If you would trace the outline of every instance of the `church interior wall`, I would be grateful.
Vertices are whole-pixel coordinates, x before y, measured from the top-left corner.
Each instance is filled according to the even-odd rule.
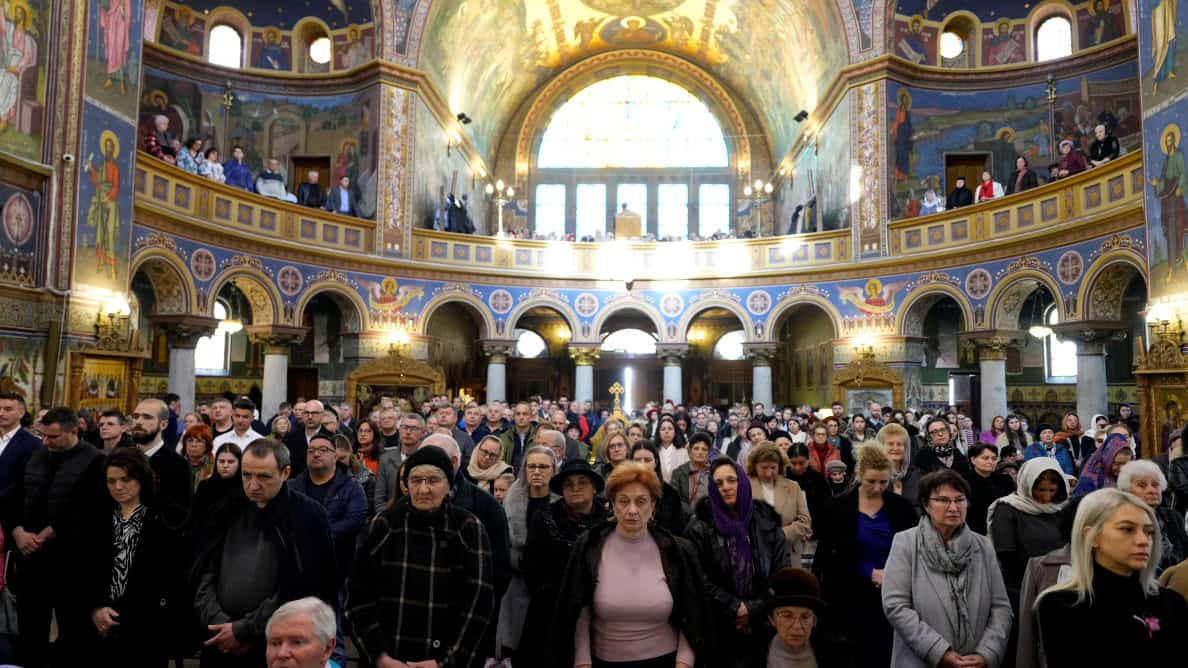
[[[947,153],[984,152],[991,156],[993,179],[1006,186],[1015,168],[1014,159],[1021,154],[1028,159],[1030,167],[1043,178],[1056,155],[1051,137],[1073,139],[1087,154],[1099,113],[1109,112],[1119,119],[1115,132],[1125,152],[1140,147],[1139,99],[1136,64],[1132,61],[1056,80],[1055,134],[1050,126],[1046,83],[973,90],[941,90],[891,81],[887,84],[888,176],[892,220],[917,216],[925,190],[933,189],[942,200],[955,184],[945,182],[945,157]],[[966,184],[972,191],[976,184]]]
[[[804,307],[791,314],[781,328],[780,341],[780,375],[782,388],[779,396],[787,397],[786,403],[817,406],[828,405],[832,400],[832,379],[834,326],[828,315],[818,308]]]
[[[5,76],[0,85],[1,92],[0,106],[0,150],[29,161],[42,162],[43,142],[46,130],[47,82],[51,66],[55,58],[55,50],[51,48],[51,21],[54,3],[49,0],[27,0],[0,15],[0,33],[9,33],[11,42],[7,44],[6,65],[11,77]]]
[[[413,227],[434,228],[446,196],[452,193],[458,200],[467,196],[467,212],[475,227],[475,234],[494,234],[493,225],[488,225],[488,208],[484,189],[488,180],[479,177],[463,151],[458,148],[449,148],[451,137],[420,95],[415,95],[415,116],[410,126],[413,131],[413,177],[412,207]],[[510,221],[511,211],[504,211],[505,227]]]

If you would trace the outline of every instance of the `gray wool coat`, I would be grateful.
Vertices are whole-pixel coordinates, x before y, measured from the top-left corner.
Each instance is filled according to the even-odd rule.
[[[504,501],[504,509],[508,519],[512,570],[512,576],[500,606],[496,632],[496,638],[499,644],[511,648],[518,646],[531,597],[522,574],[521,565],[528,532],[527,516],[529,497],[528,485],[523,480],[516,480],[509,489]],[[555,494],[550,494],[550,503],[562,497]]]
[[[937,665],[950,647],[950,638],[956,637],[955,626],[956,612],[944,574],[931,569],[917,552],[919,526],[894,535],[884,574],[882,594],[884,612],[895,633],[891,664],[897,668],[930,668]],[[1007,645],[1013,614],[992,544],[987,537],[970,532],[977,544],[968,567],[972,569],[968,583],[968,604],[975,637],[979,638],[976,653],[983,657],[990,668],[1001,666]]]

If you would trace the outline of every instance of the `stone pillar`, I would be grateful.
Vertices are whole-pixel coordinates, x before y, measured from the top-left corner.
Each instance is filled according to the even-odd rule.
[[[771,362],[774,358],[778,348],[777,344],[763,343],[759,344],[744,344],[744,348],[748,357],[752,360],[752,404],[761,403],[769,410],[773,403],[772,390],[772,375]]]
[[[663,377],[662,402],[670,400],[677,406],[683,403],[682,359],[688,354],[689,347],[685,345],[663,345],[657,347],[657,354],[664,359]]]
[[[302,341],[309,328],[274,325],[246,326],[250,342],[264,345],[264,364],[262,384],[262,405],[258,407],[262,418],[275,414],[280,403],[288,400],[287,385],[287,375],[289,360],[290,346]]]
[[[499,401],[506,402],[506,365],[508,357],[515,346],[515,341],[482,341],[483,353],[488,356],[486,392],[486,402]]]
[[[196,362],[195,351],[198,340],[213,333],[218,325],[218,321],[209,317],[181,314],[156,316],[152,318],[153,324],[165,332],[169,353],[168,391],[179,395],[183,413],[194,410],[196,389]]]
[[[570,346],[569,353],[576,365],[573,401],[592,402],[594,398],[593,375],[593,364],[599,355],[598,348],[579,348]]]
[[[1106,344],[1111,340],[1125,336],[1125,332],[1118,322],[1102,321],[1075,321],[1053,325],[1053,331],[1062,338],[1076,341],[1078,349],[1077,354],[1077,402],[1076,411],[1083,428],[1091,424],[1093,414],[1108,414],[1108,394],[1106,368]]]
[[[1018,345],[1024,335],[1020,332],[998,330],[962,333],[962,337],[974,343],[978,347],[980,375],[980,413],[974,424],[984,430],[989,429],[993,418],[998,415],[1006,416],[1008,412],[1006,384],[1006,356],[1009,348]]]

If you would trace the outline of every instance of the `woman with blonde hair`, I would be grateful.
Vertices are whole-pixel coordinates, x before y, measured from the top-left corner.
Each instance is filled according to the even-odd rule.
[[[804,541],[812,537],[812,522],[805,496],[799,485],[784,475],[789,465],[787,455],[771,441],[764,441],[750,450],[745,470],[757,497],[765,501],[776,510],[787,545],[790,567],[800,568]]]
[[[857,487],[834,500],[826,519],[817,523],[821,530],[820,541],[814,561],[814,570],[821,583],[823,595],[829,606],[824,621],[824,629],[838,638],[854,657],[855,665],[872,668],[890,666],[893,634],[882,609],[881,593],[884,571],[894,535],[916,526],[918,515],[911,502],[890,490],[892,462],[882,448],[872,443],[860,448],[857,453],[856,472]]]
[[[1144,500],[1115,488],[1104,488],[1087,494],[1079,503],[1073,526],[1071,549],[1071,571],[1069,579],[1042,592],[1035,606],[1042,653],[1049,666],[1175,665],[1182,660],[1183,639],[1188,631],[1188,603],[1179,595],[1158,585],[1154,574],[1161,555],[1161,538],[1155,513]],[[1095,628],[1109,633],[1097,642],[1087,641],[1086,632]]]
[[[876,437],[889,461],[891,481],[889,489],[912,502],[916,497],[920,475],[920,471],[911,465],[910,455],[911,451],[911,436],[905,427],[896,423],[890,423],[881,428]]]
[[[608,435],[603,443],[603,447],[598,453],[599,460],[595,467],[602,476],[608,477],[616,466],[627,460],[631,445],[625,431],[620,431],[615,433]]]

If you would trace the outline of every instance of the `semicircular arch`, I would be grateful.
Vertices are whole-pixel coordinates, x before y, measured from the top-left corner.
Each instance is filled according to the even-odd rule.
[[[745,342],[751,342],[753,333],[753,322],[750,316],[742,306],[736,302],[722,298],[713,298],[699,301],[688,308],[678,323],[677,334],[680,340],[686,340],[690,329],[697,316],[706,311],[713,308],[722,308],[735,315],[744,331]]]
[[[1145,282],[1149,282],[1148,273],[1143,258],[1131,249],[1118,249],[1105,254],[1095,260],[1086,271],[1077,296],[1077,303],[1082,305],[1082,320],[1121,319],[1121,297],[1127,285],[1110,286],[1110,293],[1117,291],[1117,295],[1103,298],[1099,286],[1116,272],[1128,269],[1132,272],[1131,281],[1135,275],[1141,277]]]
[[[293,313],[296,320],[300,320],[305,309],[313,298],[319,295],[324,294],[334,300],[342,312],[344,333],[359,333],[365,331],[369,328],[368,308],[360,295],[354,290],[335,281],[323,280],[308,285],[302,296],[298,301]]]
[[[161,249],[148,249],[139,253],[133,258],[128,275],[130,280],[139,271],[144,271],[149,278],[149,282],[155,297],[155,314],[183,315],[191,313],[195,307],[197,290],[189,270],[175,254]]]
[[[917,322],[921,327],[928,310],[938,301],[946,296],[952,298],[958,305],[961,310],[964,329],[969,330],[975,326],[972,308],[965,294],[954,286],[942,284],[928,284],[916,288],[904,298],[896,315],[895,331],[906,336],[920,336],[914,316],[913,309],[922,309]]]
[[[575,337],[581,320],[568,304],[557,298],[545,296],[536,296],[520,302],[510,311],[504,320],[506,329],[510,332],[516,328],[520,318],[532,308],[545,308],[553,310],[564,320],[572,335]]]
[[[1019,318],[1022,307],[1028,296],[1041,284],[1045,286],[1055,301],[1061,322],[1067,320],[1067,312],[1064,298],[1054,278],[1048,274],[1033,270],[1025,270],[1014,274],[994,287],[987,300],[988,329],[997,329],[1014,330],[1019,328]]]
[[[762,342],[774,343],[779,341],[778,330],[781,322],[788,312],[798,306],[805,305],[815,306],[823,311],[829,318],[833,327],[834,337],[839,337],[842,330],[842,318],[836,308],[825,297],[811,294],[797,294],[785,298],[776,304],[771,310],[767,320],[765,335],[761,338]]]
[[[416,324],[416,331],[422,335],[428,335],[427,326],[433,314],[444,305],[451,303],[461,304],[476,317],[476,321],[479,326],[479,336],[484,339],[491,338],[497,331],[494,321],[489,310],[484,302],[472,294],[461,292],[449,292],[439,294],[428,301],[422,308]]]
[[[252,267],[239,266],[224,270],[212,282],[204,314],[214,318],[214,304],[219,293],[228,283],[233,283],[247,298],[252,311],[251,325],[272,325],[282,322],[281,311],[283,299],[278,289],[270,277],[260,270]]]
[[[636,311],[643,315],[653,324],[658,342],[671,342],[673,337],[667,337],[663,317],[655,307],[642,299],[635,297],[631,297],[618,300],[608,305],[599,311],[592,323],[589,339],[595,342],[600,342],[602,329],[606,322],[614,315],[630,311]]]

